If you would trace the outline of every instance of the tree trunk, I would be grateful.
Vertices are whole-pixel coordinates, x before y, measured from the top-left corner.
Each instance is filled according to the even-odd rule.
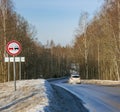
[[[99,71],[100,65],[99,67],[100,59],[99,48],[100,50],[99,46],[100,47],[98,42],[98,78],[101,79],[100,74],[100,69]]]

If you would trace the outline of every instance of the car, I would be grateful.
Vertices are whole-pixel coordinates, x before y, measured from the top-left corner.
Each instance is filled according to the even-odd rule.
[[[81,79],[79,74],[71,74],[71,75],[68,82],[71,84],[80,84],[81,83]]]

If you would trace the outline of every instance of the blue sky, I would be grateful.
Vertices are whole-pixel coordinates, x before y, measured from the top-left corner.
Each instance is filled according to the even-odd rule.
[[[77,30],[79,21],[80,15],[82,12],[88,12],[90,18],[94,16],[95,12],[99,10],[101,5],[102,5],[104,0],[13,0],[13,4],[14,2],[16,12],[23,16],[28,22],[36,27],[37,33],[36,37],[37,37],[39,41],[43,44],[46,44],[47,40],[54,40],[55,43],[58,44],[64,45],[69,44],[71,44],[75,37],[75,31]]]

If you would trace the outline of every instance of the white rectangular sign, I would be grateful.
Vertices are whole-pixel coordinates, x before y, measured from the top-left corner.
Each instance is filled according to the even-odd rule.
[[[25,57],[15,57],[15,62],[25,62]],[[14,60],[14,58],[12,57],[5,57],[4,61],[7,62],[13,62]]]
[[[25,57],[21,57],[21,62],[25,62]]]
[[[7,57],[5,57],[4,60],[5,62],[9,62],[9,58]]]

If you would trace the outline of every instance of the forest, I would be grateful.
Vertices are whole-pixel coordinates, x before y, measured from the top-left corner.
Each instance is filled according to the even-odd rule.
[[[21,53],[18,57],[25,57],[25,61],[22,65],[22,74],[21,78],[24,79],[50,78],[54,78],[66,76],[69,76],[70,66],[73,63],[79,64],[79,72],[82,79],[89,79],[112,80],[120,80],[120,0],[106,0],[98,13],[97,11],[92,20],[89,20],[87,12],[81,13],[79,22],[75,37],[72,45],[61,46],[60,44],[56,45],[52,39],[51,41],[47,40],[47,45],[42,45],[42,43],[35,37],[36,33],[35,27],[28,23],[24,18],[15,11],[14,6],[12,0],[0,0],[0,45],[1,49],[0,50],[0,82],[12,81],[14,79],[13,74],[13,63],[5,63],[4,60],[5,57],[11,57],[6,51],[6,44],[12,40],[16,40],[20,42],[23,48]],[[16,63],[16,79],[19,80],[19,63]],[[9,69],[10,76],[8,79],[8,67]]]

